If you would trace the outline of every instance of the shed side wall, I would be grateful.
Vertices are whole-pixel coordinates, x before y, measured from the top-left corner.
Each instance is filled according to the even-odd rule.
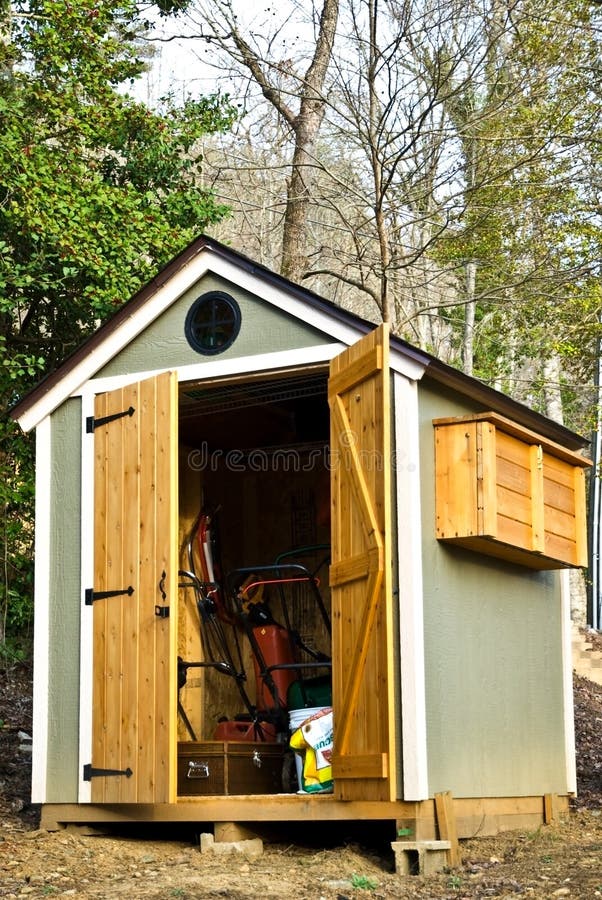
[[[50,572],[49,611],[50,633],[49,654],[47,802],[75,802],[77,797],[79,740],[79,653],[80,631],[80,552],[81,416],[81,401],[73,399],[66,402],[52,415]]]
[[[555,572],[537,572],[439,543],[435,538],[435,489],[433,417],[465,414],[472,410],[424,381],[420,387],[421,469],[427,726],[429,786],[431,793],[448,790],[461,797],[514,796],[567,792],[564,735],[562,663],[562,613],[559,575]]]

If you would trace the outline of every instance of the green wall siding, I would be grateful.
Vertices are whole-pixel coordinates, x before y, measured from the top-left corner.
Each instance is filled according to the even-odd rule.
[[[429,794],[450,789],[457,797],[506,796],[566,792],[561,639],[561,609],[559,579],[556,572],[537,572],[444,544],[435,540],[434,443],[432,420],[436,417],[465,414],[472,410],[427,382],[420,384],[421,476],[423,547],[425,663]]]
[[[331,343],[332,338],[253,296],[235,285],[209,273],[180,298],[127,347],[104,367],[99,375],[105,376],[144,371],[149,369],[197,364],[204,361],[233,358]],[[185,319],[191,305],[200,294],[210,290],[221,290],[231,294],[238,302],[241,312],[241,328],[237,338],[230,348],[216,356],[203,356],[193,350],[186,341],[184,334]]]
[[[79,658],[80,636],[80,560],[81,402],[71,398],[52,415],[51,459],[50,611],[48,749],[47,772],[47,802],[77,802],[79,738]]]

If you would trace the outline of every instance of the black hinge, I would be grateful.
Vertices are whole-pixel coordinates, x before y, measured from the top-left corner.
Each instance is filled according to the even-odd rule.
[[[123,770],[95,768],[90,764],[85,764],[83,767],[83,781],[89,781],[94,777],[117,776],[124,776],[128,778],[132,776],[133,772],[129,767]]]
[[[134,407],[130,406],[128,410],[122,411],[103,417],[97,419],[93,416],[86,417],[86,433],[93,433],[96,427],[100,427],[105,424],[123,417],[127,416],[131,417],[135,411]]]
[[[93,602],[97,600],[126,595],[130,596],[134,593],[134,589],[131,585],[126,589],[108,591],[99,591],[95,592],[92,588],[85,589],[85,605],[92,605]]]

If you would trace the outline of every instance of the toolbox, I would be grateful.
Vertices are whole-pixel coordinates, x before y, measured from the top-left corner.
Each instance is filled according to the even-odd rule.
[[[283,792],[283,767],[286,748],[284,744],[265,742],[202,741],[198,742],[178,742],[177,794],[181,796],[192,795],[212,796],[227,795],[272,794]]]

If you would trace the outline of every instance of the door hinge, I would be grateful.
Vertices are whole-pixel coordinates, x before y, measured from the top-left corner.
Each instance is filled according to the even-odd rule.
[[[97,768],[94,767],[90,764],[84,764],[83,769],[83,781],[89,781],[94,777],[117,776],[124,776],[129,778],[133,775],[133,771],[129,767],[124,770]]]
[[[95,592],[92,588],[85,589],[85,605],[92,605],[93,602],[97,600],[126,595],[131,597],[134,592],[134,588],[132,586],[128,586],[128,588],[124,589],[108,591],[99,591]]]
[[[127,410],[115,413],[104,417],[96,418],[93,416],[86,417],[86,433],[92,434],[96,428],[123,417],[127,416],[131,417],[135,411],[134,407],[130,406]]]

